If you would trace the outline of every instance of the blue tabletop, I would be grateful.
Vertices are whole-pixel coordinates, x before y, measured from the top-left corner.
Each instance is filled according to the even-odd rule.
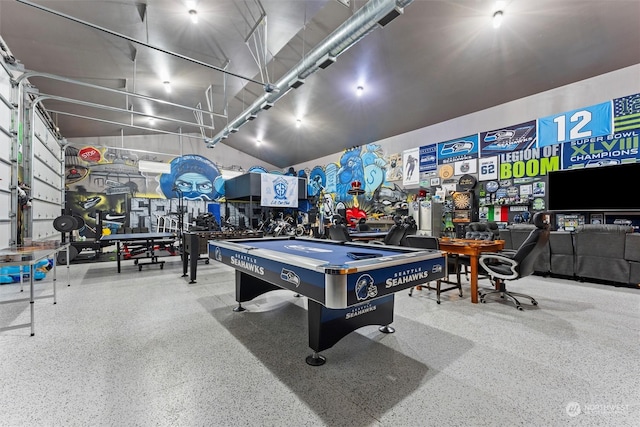
[[[292,255],[307,257],[324,260],[330,263],[342,263],[353,258],[348,254],[370,254],[378,257],[393,256],[399,254],[398,250],[393,250],[385,249],[384,246],[367,248],[365,245],[354,246],[338,244],[334,244],[320,241],[304,240],[289,240],[262,239],[245,243],[251,247],[276,251]]]

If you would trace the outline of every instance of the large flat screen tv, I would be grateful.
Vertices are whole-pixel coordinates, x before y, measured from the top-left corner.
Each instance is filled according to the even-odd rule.
[[[548,174],[548,210],[553,211],[623,211],[640,210],[640,163],[630,163],[610,166],[591,167],[552,172]]]

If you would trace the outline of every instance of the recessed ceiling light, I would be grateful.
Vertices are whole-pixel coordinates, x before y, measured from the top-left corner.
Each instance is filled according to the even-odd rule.
[[[297,119],[296,122],[296,127],[299,128],[300,128],[302,124],[302,120],[301,119]]]
[[[359,85],[358,87],[357,85],[356,92],[357,96],[362,96],[364,90],[363,86]]]
[[[190,16],[192,23],[197,24],[198,22],[198,12],[194,9],[190,9],[188,12]]]
[[[171,92],[171,85],[170,80],[169,82],[168,80],[163,82],[164,87],[167,92]]]
[[[492,23],[493,27],[497,29],[501,26],[504,18],[504,14],[502,10],[499,10],[494,13]]]
[[[262,141],[259,139],[256,140],[256,145],[259,146],[262,144]]]

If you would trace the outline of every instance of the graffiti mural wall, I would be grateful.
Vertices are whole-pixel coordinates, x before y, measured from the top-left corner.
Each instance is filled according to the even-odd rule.
[[[389,177],[402,179],[402,166],[397,154],[389,155],[385,153],[380,145],[372,143],[363,146],[350,148],[341,153],[337,162],[324,165],[318,165],[308,170],[300,171],[298,175],[305,174],[308,178],[308,194],[312,203],[316,205],[321,216],[327,219],[339,213],[348,224],[354,225],[362,218],[377,217],[396,214],[396,207],[407,202],[407,192],[394,182],[390,182]],[[360,191],[353,190],[353,182],[360,183]],[[393,174],[388,173],[393,169]]]
[[[67,209],[74,215],[82,216],[86,225],[83,233],[90,238],[97,234],[114,233],[123,228],[151,228],[161,215],[175,210],[170,201],[181,199],[189,205],[189,211],[206,211],[206,202],[225,202],[224,181],[221,172],[215,163],[201,155],[189,154],[181,156],[150,159],[124,149],[87,146],[79,147],[69,146],[66,152],[66,171]],[[402,154],[386,154],[380,145],[372,143],[359,147],[350,148],[339,154],[336,162],[298,171],[291,168],[285,171],[270,171],[260,166],[251,167],[247,172],[295,175],[306,178],[309,201],[308,209],[314,209],[325,219],[339,213],[348,223],[355,224],[361,218],[377,217],[395,214],[398,207],[407,202],[407,192],[398,184],[402,184]],[[166,173],[155,173],[141,170],[138,163],[142,160],[151,161],[168,165]],[[360,183],[362,191],[354,192],[352,186],[354,182]],[[159,212],[150,212],[156,207]],[[147,204],[148,199],[156,200]]]
[[[124,228],[142,228],[153,229],[158,217],[178,210],[171,207],[171,200],[182,199],[188,203],[189,211],[195,214],[206,211],[206,202],[224,199],[224,181],[216,164],[203,156],[191,154],[173,158],[168,157],[161,159],[154,157],[153,161],[166,167],[167,173],[148,172],[140,169],[139,161],[150,159],[140,157],[137,153],[123,149],[90,146],[78,147],[68,146],[65,153],[66,177],[66,209],[68,213],[82,217],[86,225],[81,232],[81,236],[92,237],[114,233]],[[158,203],[144,203],[139,200],[158,199]],[[162,206],[157,212],[151,212],[151,207]]]

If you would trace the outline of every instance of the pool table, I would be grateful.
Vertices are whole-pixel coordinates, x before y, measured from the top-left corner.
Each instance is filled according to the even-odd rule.
[[[388,334],[395,331],[388,325],[393,321],[394,293],[414,286],[446,277],[446,259],[441,251],[306,238],[286,237],[279,238],[244,239],[231,241],[209,241],[209,258],[235,268],[237,311],[243,311],[242,303],[272,290],[287,289],[308,298],[309,345],[314,353],[306,358],[308,364],[316,366],[324,364],[326,358],[318,353],[331,347],[352,331],[367,325],[381,325],[380,331]]]

